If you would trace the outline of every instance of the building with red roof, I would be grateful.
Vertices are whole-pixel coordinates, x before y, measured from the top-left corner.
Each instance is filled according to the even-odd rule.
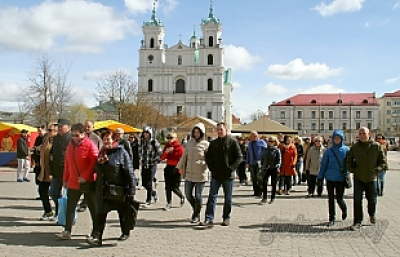
[[[319,93],[317,94],[298,94],[278,102],[272,103],[269,107],[269,116],[274,120],[280,123],[298,131],[300,135],[309,136],[312,134],[317,134],[329,138],[335,129],[342,129],[345,133],[348,142],[356,140],[357,130],[361,127],[365,126],[373,130],[377,129],[379,125],[379,102],[374,93]]]

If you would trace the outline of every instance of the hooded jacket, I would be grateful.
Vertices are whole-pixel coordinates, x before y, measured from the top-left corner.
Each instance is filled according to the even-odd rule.
[[[311,175],[318,176],[319,172],[320,172],[321,162],[322,159],[326,150],[326,149],[321,143],[320,147],[318,147],[315,145],[310,148],[308,154],[307,153],[306,166],[306,170],[309,170],[310,174]]]
[[[187,144],[184,153],[177,166],[177,168],[182,170],[182,176],[186,181],[197,182],[205,182],[206,180],[207,166],[205,161],[205,157],[209,146],[209,142],[205,138],[205,127],[203,123],[198,123],[193,127],[192,132],[192,137]],[[199,140],[196,140],[193,136],[193,132],[196,127],[201,131],[201,136]]]
[[[382,147],[380,144],[371,139],[367,142],[363,142],[359,141],[352,146],[349,151],[346,158],[346,166],[348,170],[354,174],[354,179],[364,182],[371,182],[375,180],[379,171],[387,170],[387,160]]]
[[[159,163],[160,163],[160,159],[162,152],[160,145],[160,143],[154,138],[154,134],[153,130],[149,127],[145,127],[142,131],[147,131],[151,134],[149,139],[145,139],[143,135],[142,136],[139,148],[139,156],[142,163],[142,168],[148,169],[150,167]]]
[[[181,158],[183,154],[183,146],[176,140],[175,140],[171,142],[168,141],[165,146],[163,152],[161,156],[161,160],[167,160],[167,165],[174,166],[176,166]],[[167,153],[166,150],[172,147],[173,149],[172,151]]]

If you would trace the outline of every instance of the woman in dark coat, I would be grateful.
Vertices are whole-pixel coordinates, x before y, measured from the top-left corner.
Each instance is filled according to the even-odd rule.
[[[99,154],[98,161],[96,165],[97,180],[96,185],[96,196],[98,211],[98,222],[97,231],[93,232],[93,237],[86,240],[91,245],[102,246],[102,237],[106,222],[107,213],[113,210],[118,210],[120,223],[122,234],[118,240],[125,240],[129,238],[129,233],[135,224],[138,205],[137,204],[136,213],[132,211],[133,200],[135,193],[136,180],[131,159],[128,153],[122,145],[117,145],[113,138],[113,132],[107,131],[102,134],[103,146]]]

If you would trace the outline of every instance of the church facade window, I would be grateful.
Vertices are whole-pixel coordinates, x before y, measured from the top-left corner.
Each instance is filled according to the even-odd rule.
[[[175,89],[175,93],[185,93],[185,81],[182,79],[178,79],[176,82]]]

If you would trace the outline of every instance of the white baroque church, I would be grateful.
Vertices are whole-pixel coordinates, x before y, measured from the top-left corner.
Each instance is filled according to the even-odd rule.
[[[155,99],[161,99],[165,105],[165,115],[175,115],[181,113],[190,117],[201,116],[219,122],[224,121],[230,131],[232,127],[232,107],[231,96],[232,92],[231,69],[225,69],[223,61],[224,51],[221,38],[222,30],[222,24],[214,15],[213,5],[211,4],[208,18],[201,20],[202,37],[197,37],[194,30],[188,46],[181,41],[169,48],[164,41],[165,31],[163,23],[156,17],[156,9],[154,5],[150,21],[144,22],[142,27],[144,38],[141,43],[139,54],[138,81],[140,90],[144,90]]]

